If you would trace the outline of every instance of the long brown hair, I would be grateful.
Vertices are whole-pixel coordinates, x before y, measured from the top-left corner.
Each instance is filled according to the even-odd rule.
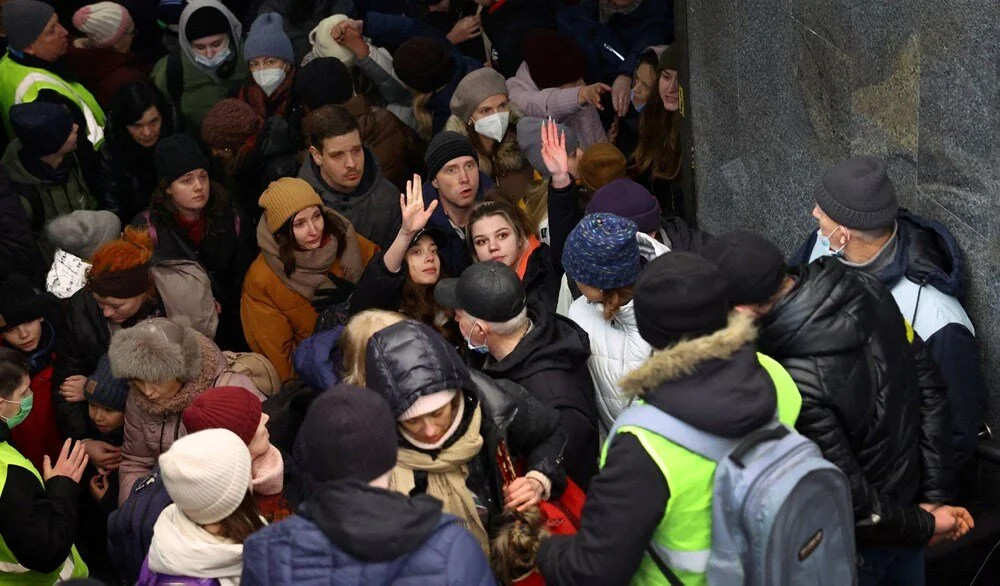
[[[286,277],[290,277],[296,268],[295,257],[296,243],[293,231],[293,223],[295,216],[303,210],[299,210],[282,225],[274,235],[275,240],[278,245],[278,257],[282,264]],[[337,258],[339,259],[345,249],[347,228],[341,220],[320,207],[324,220],[324,226],[323,230],[324,238],[328,237],[336,240],[337,246]]]
[[[653,89],[639,120],[638,137],[638,144],[632,156],[633,162],[639,175],[649,172],[653,178],[672,180],[678,176],[681,166],[680,128],[682,123],[679,111],[671,112],[667,111],[659,95],[658,86],[662,70],[657,69],[657,85]]]
[[[234,543],[241,544],[252,534],[266,525],[262,519],[252,493],[248,491],[235,511],[219,522],[219,528],[215,535],[228,539]]]
[[[635,284],[631,284],[619,288],[604,290],[602,304],[605,321],[611,321],[619,309],[631,301],[634,295]]]
[[[415,120],[417,124],[417,132],[424,140],[428,140],[432,137],[433,131],[433,114],[428,110],[427,105],[434,93],[414,92],[412,103],[412,108]]]

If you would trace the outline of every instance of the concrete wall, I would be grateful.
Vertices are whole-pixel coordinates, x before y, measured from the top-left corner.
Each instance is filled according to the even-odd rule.
[[[977,327],[989,387],[1000,394],[1000,141],[1000,1],[984,0],[690,0],[686,9],[695,174],[700,225],[714,233],[737,227],[760,230],[790,254],[816,226],[811,216],[814,185],[828,165],[853,155],[872,154],[886,159],[904,207],[944,222],[957,237],[969,261],[971,290],[965,304]],[[1000,396],[991,395],[988,421],[1000,432]]]

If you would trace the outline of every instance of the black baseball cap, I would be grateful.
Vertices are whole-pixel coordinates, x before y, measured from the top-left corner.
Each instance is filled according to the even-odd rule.
[[[516,273],[503,263],[496,261],[487,261],[473,264],[464,270],[460,278],[444,279],[437,283],[434,293],[435,300],[444,307],[462,310],[475,317],[490,322],[505,322],[515,317],[524,309],[526,295],[520,279]]]
[[[430,236],[439,249],[444,249],[447,245],[447,239],[445,233],[438,228],[432,226],[428,226],[416,232],[409,243],[408,248],[412,247],[425,235]]]

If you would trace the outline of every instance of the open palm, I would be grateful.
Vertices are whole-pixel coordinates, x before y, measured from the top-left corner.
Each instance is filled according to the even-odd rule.
[[[549,119],[544,121],[541,127],[541,153],[543,161],[550,174],[554,177],[560,177],[568,174],[568,157],[566,152],[565,139],[565,133],[559,131],[558,127],[554,121]]]
[[[425,210],[423,195],[421,177],[415,174],[412,180],[407,181],[406,193],[400,195],[400,204],[402,219],[402,231],[408,235],[412,235],[424,228],[439,203],[435,199]]]

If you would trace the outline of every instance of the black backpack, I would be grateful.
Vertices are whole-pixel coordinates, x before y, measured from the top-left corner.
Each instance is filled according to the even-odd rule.
[[[151,473],[134,484],[127,500],[108,517],[108,552],[112,562],[120,577],[125,583],[134,584],[140,575],[142,565],[150,547],[154,526],[160,514],[172,501],[161,479],[158,467],[154,467]]]

